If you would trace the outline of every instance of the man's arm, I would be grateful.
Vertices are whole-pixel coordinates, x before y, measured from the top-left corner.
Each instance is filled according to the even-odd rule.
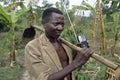
[[[27,45],[25,49],[25,56],[26,66],[28,70],[32,73],[32,76],[35,76],[36,79],[41,80],[60,80],[67,76],[69,74],[78,67],[79,67],[86,63],[86,62],[89,58],[91,50],[90,49],[86,49],[80,52],[79,51],[75,58],[74,61],[63,69],[57,72],[53,73],[51,73],[51,67],[44,63],[43,59],[42,61],[42,56],[40,52],[38,52],[40,51],[35,49],[36,45],[32,46],[34,45],[30,46],[32,45]]]
[[[85,64],[88,60],[91,54],[91,50],[87,48],[85,49],[84,49],[80,52],[78,52],[73,62],[60,71],[52,74],[48,77],[48,80],[60,80],[69,74],[78,67],[79,67]]]

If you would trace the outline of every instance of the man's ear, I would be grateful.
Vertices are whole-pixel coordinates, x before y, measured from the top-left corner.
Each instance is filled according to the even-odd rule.
[[[43,20],[42,23],[43,27],[45,28],[47,24],[47,22]]]

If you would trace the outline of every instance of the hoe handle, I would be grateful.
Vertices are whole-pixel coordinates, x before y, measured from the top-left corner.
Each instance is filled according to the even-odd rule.
[[[105,65],[109,67],[110,68],[114,69],[115,71],[118,67],[119,66],[110,61],[101,56],[97,55],[99,54],[92,53],[91,57],[95,59]],[[77,51],[81,51],[82,48],[76,46],[65,40],[61,38],[60,39],[61,41],[68,46],[73,49]],[[43,32],[44,32],[44,29],[40,28],[39,26],[33,25],[33,27]]]
[[[118,65],[117,65],[110,61],[101,56],[97,55],[99,54],[92,53],[91,57],[102,63],[107,66],[115,70],[118,68]],[[61,41],[68,46],[73,49],[77,51],[81,51],[82,48],[76,46],[65,40],[61,38],[60,39]]]

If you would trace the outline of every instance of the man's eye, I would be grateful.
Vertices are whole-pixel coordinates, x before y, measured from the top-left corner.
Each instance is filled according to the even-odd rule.
[[[64,23],[61,23],[62,26],[64,26]]]
[[[59,25],[64,26],[64,23],[53,23],[54,27],[55,26]]]
[[[59,24],[57,23],[53,23],[54,26],[57,26]]]

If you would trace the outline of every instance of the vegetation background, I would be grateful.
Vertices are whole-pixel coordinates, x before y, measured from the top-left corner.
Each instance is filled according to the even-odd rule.
[[[98,54],[120,66],[120,0],[96,0],[95,5],[94,7],[90,5],[87,1],[88,0],[83,0],[81,5],[74,5],[70,10],[69,6],[70,2],[69,0],[59,0],[55,3],[54,7],[55,6],[64,12],[65,18],[65,29],[63,33],[62,32],[62,37],[69,41],[70,42],[76,45],[77,41],[76,36],[84,34],[86,37],[89,44],[91,48],[93,48],[96,54]],[[25,3],[27,1],[25,0],[0,0],[0,3],[3,3],[3,5],[0,5],[0,80],[29,80],[28,75],[27,77],[24,65],[24,48],[26,44],[28,41],[33,39],[34,38],[29,36],[31,35],[27,35],[31,38],[27,39],[23,38],[23,34],[26,29],[31,29],[31,25],[37,25],[41,28],[42,28],[41,21],[41,15],[44,9],[45,9],[54,5],[50,3],[46,0],[28,0],[27,3],[27,7]],[[76,70],[76,80],[115,80],[114,77],[114,70],[111,69],[92,58],[81,68]],[[86,10],[87,10],[91,11],[90,16],[84,16],[84,14]],[[36,36],[41,34],[42,32],[38,30],[35,29],[36,35]],[[36,5],[38,1],[42,1],[42,5]]]

